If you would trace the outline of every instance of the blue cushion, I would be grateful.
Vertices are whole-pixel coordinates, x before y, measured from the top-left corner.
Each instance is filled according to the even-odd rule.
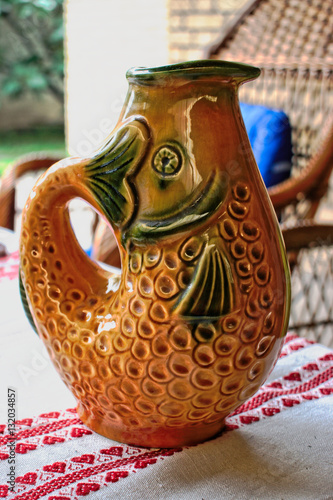
[[[291,129],[288,117],[283,111],[271,109],[261,106],[242,103],[240,105],[245,125],[256,161],[266,186],[269,187],[278,183],[286,179],[290,176],[292,161],[292,152]]]

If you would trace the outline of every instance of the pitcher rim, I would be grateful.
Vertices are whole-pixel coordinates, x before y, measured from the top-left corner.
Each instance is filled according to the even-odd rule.
[[[257,78],[260,74],[261,70],[257,67],[250,65],[233,61],[217,60],[196,60],[165,65],[154,67],[134,67],[129,69],[126,74],[126,77],[129,82],[151,82],[177,77],[184,78],[197,79],[201,77],[213,76],[225,78],[242,82],[251,80]]]

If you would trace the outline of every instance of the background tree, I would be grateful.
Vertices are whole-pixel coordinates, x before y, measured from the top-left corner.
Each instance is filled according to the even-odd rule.
[[[63,0],[0,0],[0,88],[3,96],[17,97],[27,92],[38,94],[49,92],[62,104],[64,100],[64,90],[63,77],[64,73],[63,28]]]

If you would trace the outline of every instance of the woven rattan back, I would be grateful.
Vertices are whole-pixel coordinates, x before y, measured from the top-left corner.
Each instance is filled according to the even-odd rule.
[[[294,226],[283,229],[283,234],[286,245],[291,272],[292,298],[289,328],[295,330],[297,334],[333,348],[333,225],[319,225],[309,221],[305,221]]]
[[[269,190],[274,205],[283,220],[294,217],[298,219],[313,217],[318,206],[318,202],[325,192],[333,162],[333,0],[251,0],[245,6],[236,20],[224,29],[220,42],[209,50],[208,58],[234,60],[258,66],[262,69],[261,78],[249,83],[240,90],[240,100],[247,102],[284,110],[292,126],[293,159],[292,178],[301,184],[286,182]]]
[[[306,63],[317,60],[324,60],[331,65],[333,61],[333,47],[332,34],[333,22],[332,18],[333,12],[333,4],[331,0],[249,0],[239,14],[224,28],[219,43],[210,49],[211,55],[223,56],[232,57],[236,56],[238,60],[244,59],[258,65],[275,62],[277,64],[296,61]]]
[[[17,181],[26,174],[30,172],[39,172],[41,173],[57,161],[60,159],[58,157],[42,153],[33,153],[22,156],[16,160],[12,165],[8,166],[4,173],[0,183],[0,227],[4,227],[13,230],[15,225],[16,207],[15,197]]]

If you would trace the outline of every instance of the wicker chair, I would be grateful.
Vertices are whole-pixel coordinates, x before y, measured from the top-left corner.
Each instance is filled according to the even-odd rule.
[[[92,258],[98,261],[103,262],[111,266],[121,268],[121,261],[117,243],[115,238],[111,230],[108,226],[104,221],[105,220],[100,219],[97,225],[94,237],[92,251]]]
[[[19,232],[21,211],[22,211],[25,199],[19,196],[19,201],[17,198],[19,181],[27,174],[32,174],[32,178],[23,183],[23,194],[27,197],[34,183],[43,172],[55,163],[60,160],[60,157],[47,153],[31,153],[20,157],[11,165],[8,166],[0,180],[0,227],[4,227]],[[95,232],[98,221],[98,217],[89,206],[82,202],[70,205],[70,213],[76,235],[87,248],[90,244]],[[85,224],[82,228],[81,218],[83,208],[85,212],[85,220],[89,221],[89,225]]]
[[[245,85],[240,91],[240,99],[245,102],[264,105],[268,107],[282,109],[289,117],[292,127],[293,161],[291,178],[268,189],[271,199],[281,221],[290,220],[297,221],[314,217],[320,201],[327,191],[329,179],[333,164],[333,0],[249,0],[233,19],[223,30],[219,42],[208,50],[207,57],[211,59],[233,60],[259,66],[262,71],[260,78]]]
[[[42,153],[33,153],[21,157],[6,169],[1,179],[0,186],[0,227],[4,227],[13,230],[15,226],[16,210],[16,202],[15,197],[17,181],[26,174],[30,172],[42,172],[60,159],[58,157]]]
[[[286,246],[291,272],[292,293],[291,312],[289,328],[301,336],[305,337],[333,348],[333,225],[323,224],[317,224],[310,220],[300,222],[292,227],[282,226],[282,231]]]
[[[17,229],[15,222],[20,215],[16,201],[16,189],[18,181],[26,174],[33,172],[33,173],[40,174],[56,162],[60,160],[60,157],[51,155],[47,153],[31,153],[20,157],[12,164],[8,166],[0,180],[0,227],[4,227],[13,230]],[[91,228],[91,232],[94,236],[92,254],[94,259],[116,267],[120,267],[120,257],[116,241],[107,225],[101,219],[98,223],[97,213]]]

